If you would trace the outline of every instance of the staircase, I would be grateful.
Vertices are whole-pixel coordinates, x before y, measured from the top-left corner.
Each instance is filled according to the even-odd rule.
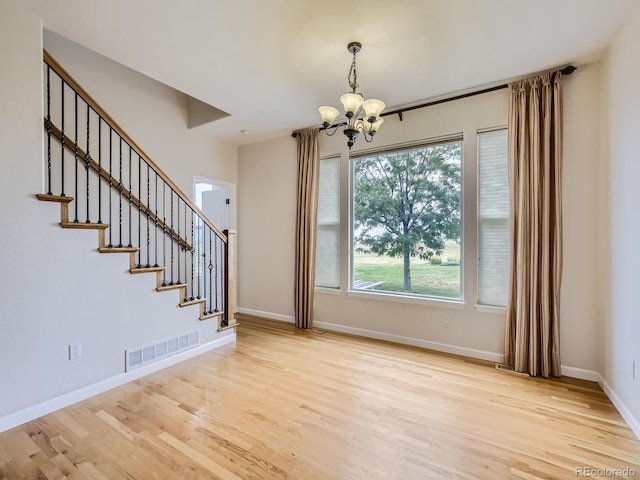
[[[128,254],[130,274],[154,274],[157,292],[178,290],[180,307],[199,306],[199,320],[216,318],[218,331],[237,327],[233,312],[233,272],[232,231],[221,231],[202,212],[144,152],[108,114],[45,50],[43,57],[45,100],[46,193],[36,195],[39,201],[60,203],[60,227],[67,229],[93,229],[98,233],[98,252],[102,254]]]

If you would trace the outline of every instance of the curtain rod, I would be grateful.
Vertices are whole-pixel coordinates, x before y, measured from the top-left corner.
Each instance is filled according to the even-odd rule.
[[[483,89],[432,101],[416,105],[401,108],[382,113],[381,117],[392,115],[399,115],[401,122],[403,118],[402,115],[405,112],[445,103],[491,92],[508,88],[509,83],[503,84]],[[565,76],[571,75],[577,68],[576,66],[570,65],[558,70]],[[332,125],[329,128],[346,125],[346,121],[338,124]],[[298,137],[298,132],[294,130],[292,137]],[[324,130],[328,127],[320,127],[319,130]]]

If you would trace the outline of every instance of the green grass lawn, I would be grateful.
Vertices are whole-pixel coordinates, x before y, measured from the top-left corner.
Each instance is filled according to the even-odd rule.
[[[432,265],[425,261],[418,258],[411,258],[411,271],[412,289],[411,293],[423,295],[460,299],[460,265]],[[374,254],[356,253],[354,257],[354,280],[369,280],[382,281],[383,283],[375,288],[376,291],[403,292],[403,260],[399,257],[395,258],[386,256],[379,256]],[[460,259],[458,245],[454,247],[448,245],[442,258],[445,262],[449,259]]]

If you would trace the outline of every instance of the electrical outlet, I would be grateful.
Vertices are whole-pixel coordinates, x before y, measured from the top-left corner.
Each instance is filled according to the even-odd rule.
[[[69,345],[69,360],[75,360],[80,358],[82,353],[81,347],[81,343],[77,342]]]
[[[450,317],[446,316],[444,316],[443,319],[443,327],[447,328],[451,328],[452,326],[452,321]]]

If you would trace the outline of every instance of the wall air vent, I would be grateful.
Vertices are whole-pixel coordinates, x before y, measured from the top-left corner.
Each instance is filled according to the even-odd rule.
[[[182,335],[164,340],[145,346],[125,351],[126,357],[125,371],[128,372],[140,367],[163,359],[193,348],[199,345],[199,331],[194,331]]]

